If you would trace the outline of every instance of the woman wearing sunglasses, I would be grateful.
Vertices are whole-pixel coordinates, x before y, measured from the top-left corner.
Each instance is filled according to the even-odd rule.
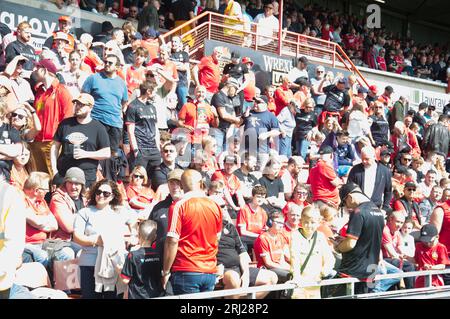
[[[18,130],[23,141],[32,142],[37,134],[41,131],[42,127],[39,119],[34,108],[28,103],[24,103],[12,112],[8,114],[9,121],[11,126]]]
[[[282,212],[286,219],[291,206],[293,206],[299,209],[299,211],[302,211],[304,207],[309,206],[310,204],[308,200],[309,198],[309,192],[305,185],[298,184],[294,189],[292,195],[291,199],[289,200],[285,206],[282,211]]]
[[[78,244],[82,246],[82,250],[79,261],[81,290],[83,299],[115,299],[118,294],[124,292],[119,284],[119,273],[116,265],[120,265],[126,255],[126,243],[125,236],[129,235],[132,229],[134,231],[135,222],[129,211],[122,206],[122,196],[115,181],[103,180],[96,183],[92,188],[89,195],[88,207],[81,209],[75,217],[73,239]]]
[[[130,182],[126,190],[129,205],[133,209],[137,211],[138,215],[138,219],[143,220],[147,220],[150,212],[150,208],[154,205],[151,204],[154,203],[155,194],[151,188],[146,186],[148,181],[146,170],[143,166],[136,166],[132,171],[130,175]]]

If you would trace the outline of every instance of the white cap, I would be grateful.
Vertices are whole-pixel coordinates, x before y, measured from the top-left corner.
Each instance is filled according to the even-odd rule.
[[[93,42],[93,38],[92,35],[88,34],[89,33],[85,33],[80,36],[80,42],[84,44],[88,43],[92,43]]]
[[[316,68],[316,71],[325,71],[325,69],[322,65],[318,65]]]

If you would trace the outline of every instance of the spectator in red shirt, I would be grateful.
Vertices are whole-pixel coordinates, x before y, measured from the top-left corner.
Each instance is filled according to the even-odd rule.
[[[146,78],[146,68],[144,67],[144,63],[147,59],[149,54],[146,48],[139,47],[134,54],[134,60],[133,64],[127,64],[124,68],[125,78],[128,90],[128,93],[130,97],[129,100],[133,100],[132,96],[135,91],[139,89],[140,84],[144,82]]]
[[[210,105],[205,101],[207,92],[205,86],[197,86],[195,89],[195,95],[196,99],[183,105],[178,115],[178,126],[185,129],[189,132],[189,139],[192,144],[202,144],[203,137],[208,136],[210,127],[218,127],[219,123],[218,115],[216,109]]]
[[[206,197],[202,189],[202,176],[198,171],[187,169],[181,177],[181,183],[185,193],[183,198],[173,204],[169,210],[169,227],[165,244],[162,275],[162,285],[165,290],[169,279],[173,271],[171,283],[175,295],[209,291],[214,289],[216,279],[218,244],[222,228],[222,211],[219,205],[211,199]]]
[[[320,209],[322,206],[327,205],[335,207],[338,207],[339,203],[339,193],[338,188],[342,183],[341,179],[339,179],[333,168],[333,149],[329,146],[323,146],[319,151],[320,156],[321,156],[316,165],[310,171],[308,182],[311,186],[312,195],[312,199],[316,206]]]
[[[402,250],[402,238],[400,230],[405,221],[404,213],[400,211],[394,211],[389,215],[387,223],[383,230],[382,243],[382,251],[384,260],[390,264],[406,272],[410,272],[415,270],[415,266],[411,261],[407,260],[406,256]],[[414,288],[415,277],[406,277],[404,280],[405,286],[408,290]]]
[[[415,260],[418,266],[418,271],[425,270],[444,270],[450,263],[448,256],[448,252],[445,246],[439,242],[439,237],[437,228],[432,224],[427,224],[422,227],[420,233],[419,241],[416,245]],[[434,275],[432,279],[431,285],[435,287],[444,285],[443,278],[439,275]],[[425,287],[425,282],[424,277],[417,277],[415,288],[420,288]]]
[[[49,190],[49,185],[50,177],[47,173],[41,172],[32,172],[24,185],[25,200],[27,208],[26,213],[26,218],[27,222],[26,229],[25,248],[24,253],[31,256],[34,261],[42,264],[46,267],[50,261],[47,251],[43,249],[43,244],[49,236],[50,233],[58,229],[58,225],[57,221],[53,215],[44,199],[45,195]]]
[[[219,66],[219,60],[222,55],[221,49],[216,47],[213,52],[211,56],[204,56],[200,61],[199,65],[195,67],[193,71],[194,81],[196,86],[201,85],[206,87],[208,93],[206,99],[210,104],[212,95],[218,92],[221,79],[221,74]]]
[[[236,167],[238,161],[237,157],[233,155],[228,155],[224,161],[224,169],[216,171],[211,177],[211,181],[219,180],[223,182],[225,186],[225,198],[228,204],[232,210],[228,210],[232,219],[236,218],[237,211],[238,211],[245,206],[245,203],[242,192],[240,190],[241,184],[237,176],[232,173],[236,170]]]
[[[285,217],[287,217],[288,213],[288,211],[292,209],[296,209],[301,211],[304,207],[308,206],[309,204],[307,201],[309,195],[309,191],[308,190],[305,186],[301,184],[297,184],[294,189],[292,193],[292,195],[290,199],[286,204],[283,209],[282,212]]]
[[[276,108],[275,113],[276,117],[281,111],[281,110],[287,106],[293,98],[293,94],[291,90],[289,89],[290,87],[290,81],[288,77],[284,76],[282,79],[282,84],[275,91],[274,96],[274,100]]]
[[[253,248],[254,242],[259,235],[266,229],[266,225],[268,217],[267,213],[261,206],[264,202],[267,193],[265,187],[260,185],[256,185],[252,190],[252,197],[251,202],[247,204],[239,211],[236,224],[242,241],[247,247],[247,251],[251,252]]]
[[[379,52],[378,57],[377,55],[376,60],[378,67],[378,69],[383,71],[387,71],[387,67],[385,57],[385,49],[381,49]]]
[[[130,182],[126,189],[126,193],[129,205],[133,209],[138,213],[138,219],[143,220],[147,220],[151,209],[153,206],[152,204],[155,198],[155,194],[151,187],[145,186],[148,182],[148,178],[146,170],[143,166],[136,166],[130,174]]]
[[[264,94],[267,98],[268,99],[267,108],[271,113],[275,114],[276,110],[275,100],[274,95],[276,89],[275,86],[271,85],[269,85],[265,87]]]
[[[159,58],[154,59],[150,62],[150,66],[149,70],[158,70],[158,72],[161,77],[163,87],[167,92],[175,94],[176,89],[178,80],[178,73],[177,68],[174,62],[170,61],[170,56],[171,52],[169,46],[161,46],[159,54]]]
[[[270,218],[271,225],[268,231],[260,235],[255,242],[254,246],[256,258],[258,262],[258,268],[264,267],[273,271],[278,275],[278,283],[282,283],[288,280],[291,269],[289,262],[289,256],[288,247],[283,231],[284,223],[284,219],[281,213],[275,211]]]
[[[74,111],[71,94],[65,86],[61,84],[47,63],[40,61],[33,73],[37,81],[42,83],[44,89],[39,91],[36,95],[34,106],[42,126],[42,129],[36,137],[34,141],[31,145],[31,150],[37,171],[46,172],[53,175],[50,157],[50,150],[53,138],[60,122],[64,119],[73,116]]]
[[[301,218],[303,209],[296,205],[291,205],[288,209],[285,216],[285,222],[283,231],[287,244],[290,245],[291,241],[291,233],[295,231],[298,231],[301,227]]]

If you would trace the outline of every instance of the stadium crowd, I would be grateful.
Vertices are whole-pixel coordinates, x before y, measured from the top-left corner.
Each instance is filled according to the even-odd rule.
[[[374,274],[445,268],[449,263],[450,233],[449,125],[450,103],[438,115],[434,106],[421,103],[415,112],[404,97],[393,100],[394,87],[359,87],[354,76],[328,73],[319,65],[308,75],[308,58],[300,56],[297,66],[284,76],[281,85],[257,88],[252,77],[252,60],[235,52],[222,70],[218,64],[224,53],[217,47],[211,56],[204,56],[199,64],[191,67],[184,43],[176,36],[168,43],[160,44],[156,30],[146,25],[140,34],[128,23],[121,30],[104,23],[101,35],[82,34],[78,40],[71,33],[70,17],[60,16],[58,29],[46,42],[39,56],[31,45],[31,25],[22,21],[14,32],[3,37],[5,70],[0,74],[0,294],[1,298],[32,298],[38,296],[35,284],[16,280],[31,264],[33,275],[45,268],[41,286],[51,286],[61,278],[66,281],[65,292],[72,295],[80,287],[83,299],[144,298],[288,282],[317,282],[324,278],[358,277],[357,293],[425,286],[424,278],[370,282]],[[341,295],[340,287],[324,288],[296,288],[289,296],[293,298],[316,298]],[[67,285],[70,275],[61,264],[79,266],[79,287]],[[439,287],[448,279],[444,276],[433,276],[432,284]],[[259,293],[257,297],[282,297],[278,294]]]
[[[374,69],[447,83],[447,71],[450,66],[450,60],[449,43],[418,43],[412,38],[406,38],[383,26],[378,29],[370,29],[366,26],[365,19],[358,16],[324,8],[316,4],[310,4],[302,5],[292,0],[286,0],[284,4],[283,28],[290,31],[329,41],[333,41],[341,45],[355,65],[368,67]],[[177,26],[206,11],[215,12],[236,17],[244,23],[255,22],[265,27],[272,36],[271,32],[278,32],[278,2],[274,1],[270,4],[272,17],[263,19],[264,14],[268,17],[265,3],[261,0],[234,1],[226,0],[204,0],[200,1],[190,0],[178,1],[172,4],[171,1],[139,1],[125,0],[121,9],[119,0],[97,0],[67,1],[57,0],[56,4],[61,8],[65,6],[76,6],[86,10],[106,15],[125,19],[138,25],[138,32],[146,25],[155,29],[170,30]]]

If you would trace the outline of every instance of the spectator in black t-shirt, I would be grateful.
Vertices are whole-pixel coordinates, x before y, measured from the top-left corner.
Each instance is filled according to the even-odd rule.
[[[317,126],[318,121],[316,113],[314,111],[314,101],[311,99],[307,99],[304,104],[304,108],[295,114],[296,127],[294,131],[294,143],[296,147],[297,153],[301,157],[306,160],[308,153],[310,142],[307,137],[308,133],[315,127]]]
[[[178,1],[172,4],[171,7],[175,20],[175,26],[178,26],[194,18],[195,16],[194,12],[195,6],[194,2],[191,0],[178,0]]]
[[[157,225],[155,221],[147,220],[140,224],[139,229],[139,242],[140,248],[129,253],[122,270],[121,276],[124,283],[128,285],[129,299],[147,299],[157,297],[164,294],[164,290],[161,283],[162,257],[154,245],[157,231]]]
[[[159,146],[159,131],[157,128],[157,112],[154,100],[156,93],[157,86],[153,83],[146,81],[140,85],[140,96],[130,103],[126,111],[125,122],[130,141],[131,152],[130,156],[131,160],[129,164],[131,170],[136,166],[140,165],[146,168],[147,172],[150,172],[156,167],[160,165],[161,161]]]
[[[223,71],[224,79],[221,81],[225,82],[231,78],[233,78],[237,80],[239,84],[239,89],[238,87],[237,93],[241,92],[247,85],[245,77],[249,72],[249,70],[246,64],[241,63],[240,58],[240,52],[234,51],[231,55],[231,63],[225,64]]]
[[[5,124],[8,105],[4,102],[0,100],[0,171],[5,177],[8,182],[10,178],[10,174],[13,164],[13,159],[21,154],[22,148],[21,140],[19,131],[17,130],[9,124]]]
[[[177,168],[183,169],[180,165],[176,163],[177,155],[177,150],[175,144],[169,143],[164,145],[161,151],[162,159],[162,163],[152,171],[149,175],[151,178],[151,185],[153,190],[156,191],[161,184],[166,184],[169,172]]]
[[[382,103],[377,101],[374,105],[373,109],[375,113],[369,117],[372,121],[371,128],[370,126],[372,137],[376,144],[375,147],[380,146],[386,143],[389,139],[389,124],[385,116],[384,107]]]
[[[397,68],[398,68],[397,62],[395,59],[395,51],[393,50],[392,49],[389,53],[389,55],[386,60],[387,70],[387,71],[392,72],[397,72]]]
[[[324,105],[324,111],[331,112],[340,112],[344,107],[348,107],[350,104],[350,97],[345,87],[345,78],[339,78],[335,84],[330,85],[323,88],[323,92],[327,95]]]
[[[257,162],[257,158],[253,155],[246,151],[243,156],[243,160],[240,167],[233,172],[234,175],[236,175],[241,183],[242,191],[243,196],[247,203],[251,199],[252,195],[252,188],[258,184],[258,179],[252,174],[256,169]]]
[[[417,77],[426,79],[431,77],[432,70],[429,64],[427,64],[427,59],[426,55],[423,55],[420,59],[420,61],[416,68],[416,75]]]
[[[229,216],[224,216],[223,221],[222,233],[220,238],[217,256],[217,262],[218,266],[223,265],[224,269],[222,281],[224,285],[224,289],[231,289],[244,288],[252,286],[275,285],[278,280],[277,274],[272,271],[266,269],[253,267],[249,266],[251,259],[239,236],[238,231],[229,218]],[[261,299],[265,297],[269,292],[261,292],[256,294],[256,298]],[[237,295],[235,296],[231,296],[231,298],[237,298],[241,297]]]
[[[63,178],[70,167],[79,167],[84,171],[86,179],[86,187],[90,187],[96,180],[97,167],[100,160],[109,159],[111,155],[109,138],[105,128],[101,123],[91,118],[91,113],[94,103],[94,99],[90,94],[83,93],[73,101],[75,109],[74,116],[63,120],[59,125],[53,139],[53,143],[51,147],[50,156],[51,163],[54,174],[59,173]]]
[[[177,69],[178,75],[178,80],[177,85],[176,92],[178,99],[177,110],[181,110],[182,106],[187,103],[187,97],[189,94],[190,75],[189,56],[187,52],[183,50],[183,43],[178,35],[172,38],[172,50],[171,61],[175,63]]]
[[[439,55],[435,55],[431,64],[430,65],[431,71],[432,71],[431,75],[433,80],[437,80],[439,76],[441,71],[441,67],[440,62]]]
[[[32,71],[34,67],[34,62],[37,62],[38,58],[34,48],[30,45],[32,28],[30,24],[24,21],[20,23],[17,27],[16,37],[16,41],[10,42],[5,49],[5,53],[6,63],[9,63],[15,56],[20,55],[25,56],[28,60],[23,66],[23,70]]]
[[[341,241],[336,242],[335,251],[342,254],[342,261],[338,269],[339,277],[354,277],[360,279],[367,279],[372,275],[380,261],[381,244],[384,225],[384,217],[381,211],[362,191],[355,183],[346,183],[340,190],[340,197],[342,205],[351,211],[345,238]],[[355,293],[367,293],[367,285],[364,281],[355,285]],[[375,265],[375,269],[370,268],[371,265]]]
[[[259,178],[259,183],[266,188],[267,194],[267,198],[266,196],[267,203],[262,206],[267,212],[271,212],[275,209],[282,209],[286,203],[284,193],[284,186],[280,176],[279,176],[281,169],[281,164],[276,158],[271,158],[267,163],[265,167],[263,173],[263,177]]]
[[[181,186],[181,175],[185,172],[181,169],[177,168],[168,173],[168,180],[166,186],[169,194],[164,199],[154,206],[149,216],[149,220],[152,220],[156,222],[158,227],[157,226],[156,245],[158,250],[163,257],[164,245],[168,228],[169,208],[172,204],[174,202],[181,199],[183,195],[183,190]],[[161,192],[161,187],[158,191]],[[166,185],[162,185],[162,187]]]

